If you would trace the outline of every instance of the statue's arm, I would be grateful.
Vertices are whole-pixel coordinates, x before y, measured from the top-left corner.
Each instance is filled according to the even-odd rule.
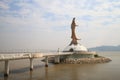
[[[79,25],[74,25],[77,26]]]

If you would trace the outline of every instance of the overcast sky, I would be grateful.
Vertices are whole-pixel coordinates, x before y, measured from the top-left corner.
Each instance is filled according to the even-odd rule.
[[[53,50],[57,50],[58,48],[63,49],[70,44],[71,40],[71,31],[70,27],[71,23],[73,17],[76,17],[76,24],[80,25],[76,28],[76,31],[77,37],[83,39],[79,41],[77,41],[81,44],[87,47],[87,48],[92,47],[104,45],[119,45],[120,43],[120,0],[0,0],[0,50],[17,49],[40,49]]]

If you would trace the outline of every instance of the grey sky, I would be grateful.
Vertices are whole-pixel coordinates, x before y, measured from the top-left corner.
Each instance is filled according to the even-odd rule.
[[[71,40],[70,36],[71,34],[70,25],[73,17],[76,17],[76,22],[79,26],[76,30],[77,36],[83,40],[79,41],[79,43],[89,48],[90,47],[98,46],[103,45],[119,45],[120,43],[120,38],[119,34],[120,30],[119,24],[120,26],[120,1],[118,0],[51,0],[1,0],[0,3],[0,50],[19,49],[40,49],[53,50],[57,50],[58,48],[63,49],[69,44]]]

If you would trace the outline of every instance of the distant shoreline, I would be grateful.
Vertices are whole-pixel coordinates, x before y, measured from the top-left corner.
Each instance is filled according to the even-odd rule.
[[[88,49],[91,51],[120,51],[120,45],[116,46],[101,46],[90,48]]]

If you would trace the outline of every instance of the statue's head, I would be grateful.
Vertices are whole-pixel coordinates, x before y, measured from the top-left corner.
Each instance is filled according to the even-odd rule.
[[[75,20],[75,17],[72,19]]]

